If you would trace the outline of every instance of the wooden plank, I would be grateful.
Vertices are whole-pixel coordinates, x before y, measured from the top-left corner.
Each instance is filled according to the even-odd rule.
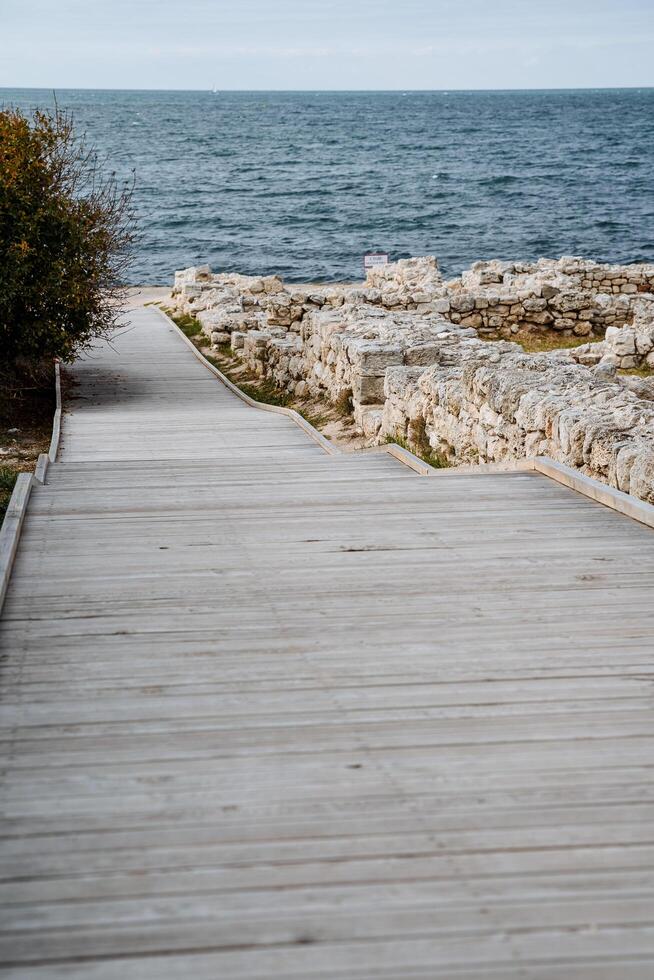
[[[47,483],[32,490],[0,628],[4,657],[0,727],[4,840],[0,868],[0,975],[17,978],[284,978],[362,980],[420,977],[591,980],[646,980],[654,964],[654,787],[651,780],[654,539],[648,529],[527,467],[423,477],[387,453],[329,454],[286,412],[260,412],[217,381],[164,318],[146,309],[132,313],[126,328],[75,365],[76,385]]]

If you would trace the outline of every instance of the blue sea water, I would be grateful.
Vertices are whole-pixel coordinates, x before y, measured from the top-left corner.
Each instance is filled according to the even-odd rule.
[[[290,281],[360,279],[363,252],[385,250],[394,258],[434,253],[449,276],[481,258],[526,259],[576,253],[602,261],[630,262],[654,260],[654,89],[620,90],[441,92],[164,92],[64,90],[55,93],[60,107],[72,110],[78,126],[122,178],[135,170],[135,196],[140,234],[129,277],[133,283],[168,283],[175,268],[207,262],[216,270],[234,270],[250,274],[278,272]],[[0,102],[25,108],[53,105],[53,92],[3,89]]]

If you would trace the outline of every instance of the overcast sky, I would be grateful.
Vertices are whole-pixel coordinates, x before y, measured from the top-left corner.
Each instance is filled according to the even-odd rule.
[[[654,86],[654,0],[0,0],[0,86],[136,88],[245,89],[414,89]]]

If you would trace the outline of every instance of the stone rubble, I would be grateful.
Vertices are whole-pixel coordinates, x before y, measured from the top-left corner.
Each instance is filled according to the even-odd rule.
[[[654,504],[654,401],[644,399],[614,378],[577,363],[567,351],[526,355],[518,345],[505,341],[489,344],[477,339],[445,344],[435,364],[423,370],[394,367],[387,372],[381,436],[403,436],[416,446],[426,442],[434,450],[459,462],[504,461],[543,454]]]
[[[654,302],[654,265],[615,266],[601,265],[577,258],[565,257],[557,261],[544,259],[532,264],[494,261],[476,263],[459,278],[446,284],[450,297],[452,319],[474,327],[484,333],[508,337],[522,330],[534,332],[545,329],[560,331],[566,336],[603,336],[609,326],[624,326],[632,321],[635,301],[644,294]]]
[[[618,369],[654,365],[654,265],[607,266],[572,257],[528,263],[480,262],[451,282],[443,282],[434,257],[413,258],[371,269],[364,284],[286,285],[276,276],[213,275],[207,266],[176,272],[172,298],[177,310],[195,316],[213,345],[228,345],[256,373],[299,398],[311,396],[351,405],[355,422],[370,444],[399,436],[423,451],[437,452],[453,462],[500,461],[544,454],[654,503],[654,384],[646,379],[616,374]],[[499,339],[519,332],[551,332],[598,339],[577,347],[527,355],[518,344]]]
[[[621,328],[614,326],[608,327],[603,341],[592,343],[576,348],[575,352],[580,363],[589,364],[600,364],[618,369],[629,369],[645,366],[654,369],[654,304],[641,300],[634,303],[632,323]]]

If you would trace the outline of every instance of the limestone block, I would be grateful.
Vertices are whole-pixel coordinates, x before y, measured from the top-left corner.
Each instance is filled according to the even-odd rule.
[[[475,298],[469,294],[461,293],[450,298],[450,305],[451,309],[459,313],[472,312],[475,308]]]
[[[548,325],[553,323],[555,318],[552,313],[547,310],[540,312],[530,312],[527,317],[528,322],[540,325]]]
[[[461,317],[461,324],[467,327],[478,329],[483,325],[482,314],[474,312],[472,313],[466,314]]]
[[[609,327],[606,331],[605,340],[609,348],[619,357],[632,355],[636,353],[636,338],[634,329],[626,327],[621,328],[615,327]]]
[[[488,404],[485,403],[480,406],[479,413],[479,420],[487,429],[495,429],[501,421],[501,416],[492,409]]]
[[[269,276],[261,278],[265,294],[274,294],[282,292],[284,288],[282,280],[277,276]]]
[[[347,351],[350,359],[357,373],[363,376],[383,376],[387,367],[403,364],[403,353],[400,345],[385,345],[365,340],[363,341],[355,341],[349,345]]]
[[[374,376],[363,376],[358,374],[353,377],[352,381],[353,401],[363,405],[378,404],[384,401],[384,377]]]
[[[271,334],[260,331],[252,331],[246,334],[244,345],[244,349],[248,352],[257,353],[257,355],[265,350],[271,338]]]
[[[522,305],[525,311],[532,313],[533,312],[540,312],[546,309],[547,305],[546,299],[542,298],[528,298],[523,300]]]
[[[543,440],[544,436],[543,432],[536,431],[526,433],[524,440],[524,446],[525,456],[528,457],[539,455],[540,445]]]
[[[654,323],[647,328],[635,327],[635,338],[636,350],[639,355],[644,356],[654,349]]]
[[[404,363],[408,366],[428,365],[433,363],[438,360],[439,352],[442,346],[441,344],[433,343],[423,343],[407,348],[404,353]]]
[[[630,470],[630,493],[650,503],[654,503],[654,452],[651,446],[643,442]]]
[[[369,408],[365,408],[360,412],[359,423],[365,437],[370,440],[374,440],[381,430],[383,419],[383,408],[379,406]]]
[[[578,363],[589,367],[597,364],[606,352],[606,345],[602,342],[584,344],[571,350],[571,355]]]

